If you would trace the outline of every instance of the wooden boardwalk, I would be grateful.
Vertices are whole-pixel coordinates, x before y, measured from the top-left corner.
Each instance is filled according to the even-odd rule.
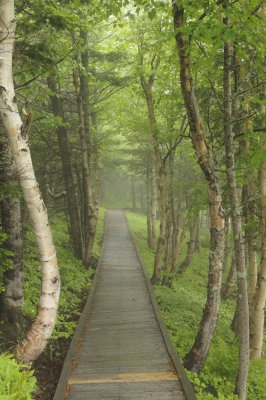
[[[191,385],[167,335],[166,329],[159,314],[158,307],[148,278],[141,262],[130,233],[123,211],[111,210],[107,212],[105,237],[100,261],[95,275],[93,287],[70,347],[55,395],[54,400],[118,400],[122,399],[135,400],[151,399],[156,400],[195,400],[195,396]]]

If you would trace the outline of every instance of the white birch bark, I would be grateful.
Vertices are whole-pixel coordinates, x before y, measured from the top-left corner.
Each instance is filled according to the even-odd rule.
[[[42,198],[35,176],[30,153],[27,137],[27,126],[29,117],[23,125],[16,103],[12,72],[12,58],[16,23],[14,9],[14,0],[1,0],[0,7],[0,114],[8,136],[9,143],[16,168],[19,180],[32,223],[39,253],[40,264],[42,271],[42,289],[38,311],[36,318],[27,334],[25,339],[16,347],[16,354],[17,358],[25,363],[29,363],[36,359],[43,350],[48,340],[51,335],[55,324],[57,311],[60,288],[60,281],[59,272],[57,264],[56,254],[48,221],[47,211]]]

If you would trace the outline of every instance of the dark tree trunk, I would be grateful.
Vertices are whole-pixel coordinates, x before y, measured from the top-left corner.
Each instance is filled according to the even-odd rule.
[[[1,316],[3,320],[7,322],[11,329],[11,333],[16,337],[19,332],[22,320],[22,311],[24,295],[24,288],[23,284],[24,278],[23,247],[20,200],[12,195],[8,193],[0,203],[2,226],[2,231],[9,236],[4,243],[4,248],[9,251],[13,252],[12,261],[12,268],[5,271],[3,276],[3,280],[5,291],[1,293]],[[12,185],[17,185],[16,174],[7,142],[7,138],[4,136],[3,129],[1,129],[0,144],[0,182]]]
[[[71,163],[71,155],[70,151],[67,131],[64,125],[57,126],[56,132],[58,140],[60,156],[62,164],[63,176],[66,189],[66,196],[69,219],[69,227],[70,235],[73,246],[74,253],[78,258],[82,258],[83,252],[81,225],[79,217],[77,199]],[[54,77],[50,76],[47,80],[49,89],[56,95],[50,95],[52,109],[55,116],[59,117],[64,121],[63,109],[61,100],[58,96],[58,90],[56,81]]]

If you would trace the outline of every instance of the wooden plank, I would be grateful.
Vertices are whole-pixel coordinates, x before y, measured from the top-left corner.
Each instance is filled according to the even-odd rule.
[[[187,400],[182,391],[182,388],[178,382],[172,381],[152,382],[139,382],[131,383],[133,382],[121,383],[105,383],[73,385],[70,390],[68,400],[74,400],[78,399],[83,400],[87,399],[96,400],[119,400],[123,399],[128,400],[144,400],[149,399],[153,400],[157,398],[161,400]]]
[[[169,337],[167,330],[160,312],[158,304],[156,300],[154,292],[149,278],[145,267],[137,247],[133,236],[131,230],[130,232],[133,244],[137,253],[142,266],[145,278],[149,292],[158,323],[160,327],[167,349],[177,371],[181,380],[184,390],[185,394],[189,400],[196,400],[195,392],[194,391],[191,382],[189,381],[184,368],[178,357],[175,349]],[[126,220],[128,225],[127,218]]]
[[[54,400],[62,400],[66,398],[74,400],[122,399],[143,400],[147,399],[160,400],[184,399],[192,400],[196,397],[189,397],[191,393],[184,395],[184,379],[181,384],[176,371],[176,364],[172,360],[172,355],[168,348],[157,313],[154,309],[154,300],[140,259],[136,250],[128,227],[122,212],[108,212],[106,219],[105,237],[101,257],[96,273],[91,294],[85,308],[78,328],[69,351]],[[67,389],[71,389],[69,393],[65,393]]]

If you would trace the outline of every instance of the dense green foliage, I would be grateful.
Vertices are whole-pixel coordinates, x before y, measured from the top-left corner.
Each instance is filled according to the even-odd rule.
[[[36,388],[36,380],[33,375],[33,371],[26,367],[16,362],[13,356],[4,353],[0,355],[0,400],[32,400],[31,394]]]
[[[7,235],[4,233],[0,232],[0,266],[1,264],[0,273],[0,292],[4,290],[3,279],[3,275],[5,271],[13,267],[11,262],[13,253],[10,251],[4,248],[3,245],[6,239],[7,239]]]
[[[53,341],[61,337],[67,338],[73,334],[76,325],[76,321],[81,312],[80,306],[83,299],[87,297],[90,286],[91,287],[93,275],[93,270],[84,268],[81,261],[74,257],[69,244],[69,237],[65,218],[63,214],[56,214],[51,219],[51,225],[57,249],[57,254],[59,262],[61,281],[61,291],[59,305],[59,310],[56,327],[53,333],[52,339]],[[39,296],[41,280],[38,264],[38,255],[35,245],[33,233],[29,231],[27,237],[27,244],[25,252],[25,265],[26,269],[25,280],[25,299],[24,314],[30,317],[34,317],[37,307]],[[100,210],[98,229],[93,251],[96,260],[99,256],[101,242],[103,237],[104,223],[104,209]]]
[[[156,296],[169,333],[179,355],[183,357],[193,344],[206,296],[206,285],[208,270],[208,233],[203,231],[202,247],[199,253],[195,253],[190,267],[179,279],[174,281],[172,289],[165,286],[154,286]],[[232,400],[238,398],[233,395],[237,363],[237,339],[230,326],[234,313],[235,301],[229,299],[222,304],[217,328],[206,365],[199,375],[188,373],[197,391],[199,400],[209,400],[217,398],[222,400]],[[146,220],[144,215],[127,212],[128,220],[142,258],[150,276],[152,275],[153,255],[147,244]],[[265,374],[266,370],[266,359],[251,361],[248,400],[263,400],[266,392]]]
[[[82,310],[82,305],[86,299],[91,286],[94,270],[84,268],[80,260],[74,257],[69,244],[69,237],[67,229],[67,225],[63,214],[55,214],[51,219],[51,223],[54,237],[56,244],[61,276],[61,293],[59,305],[59,311],[56,326],[48,346],[48,350],[52,358],[60,354],[60,349],[57,342],[60,338],[68,339],[73,335],[77,322]],[[36,388],[36,380],[33,376],[34,371],[27,368],[17,363],[11,355],[4,353],[0,355],[0,400],[32,400],[31,394]],[[24,315],[31,320],[35,315],[39,298],[41,279],[38,264],[38,256],[32,231],[28,231],[26,240],[25,257],[25,294]],[[95,261],[98,259],[104,232],[104,222],[105,210],[100,208],[99,219],[96,239],[93,250]],[[1,277],[0,282],[2,284]]]

